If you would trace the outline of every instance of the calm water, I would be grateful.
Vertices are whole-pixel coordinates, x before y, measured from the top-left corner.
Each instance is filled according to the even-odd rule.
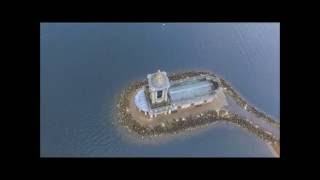
[[[41,27],[40,43],[41,48],[41,156],[57,157],[66,156],[100,157],[139,156],[185,156],[240,157],[244,156],[257,157],[273,156],[265,144],[253,135],[240,128],[223,123],[188,134],[183,134],[171,139],[153,143],[140,143],[127,136],[123,129],[119,128],[113,123],[117,120],[111,117],[116,94],[132,80],[146,78],[146,74],[154,72],[159,69],[169,72],[188,69],[203,69],[212,70],[222,76],[228,81],[250,102],[275,118],[279,119],[280,109],[279,75],[280,35],[278,23],[168,23],[164,25],[160,23],[70,23],[43,23]]]

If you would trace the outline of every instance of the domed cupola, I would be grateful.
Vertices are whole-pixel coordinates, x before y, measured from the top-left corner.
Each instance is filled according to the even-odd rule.
[[[148,81],[149,87],[150,97],[152,104],[156,103],[160,103],[168,100],[168,90],[170,86],[170,83],[168,78],[166,72],[158,70],[157,72],[152,74],[148,74],[147,79],[148,77]]]

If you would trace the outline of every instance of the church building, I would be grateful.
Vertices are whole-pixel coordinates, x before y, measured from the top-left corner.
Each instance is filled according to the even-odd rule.
[[[181,80],[175,81],[170,81],[168,77],[166,72],[158,70],[157,72],[147,75],[148,84],[142,90],[138,91],[135,97],[135,103],[139,111],[152,118],[156,117],[162,114],[166,115],[176,111],[194,106],[200,105],[206,103],[212,102],[217,88],[217,84],[212,76],[201,75],[194,77],[186,78]]]

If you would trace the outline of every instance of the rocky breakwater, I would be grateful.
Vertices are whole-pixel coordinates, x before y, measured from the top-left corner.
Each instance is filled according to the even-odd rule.
[[[147,126],[143,126],[136,121],[130,113],[129,108],[128,110],[130,94],[146,85],[148,81],[144,80],[142,81],[137,81],[132,83],[124,89],[121,93],[118,98],[117,107],[117,115],[120,125],[127,127],[130,132],[132,131],[136,132],[139,136],[158,136],[164,133],[176,133],[182,130],[187,129],[191,127],[195,127],[197,124],[200,125],[213,120],[212,116],[206,115],[204,119],[197,122],[195,117],[185,117],[161,124],[152,128]],[[172,81],[183,79],[200,75],[202,74],[205,75],[209,74],[209,72],[204,72],[189,71],[185,72],[175,73],[170,74],[168,78]]]
[[[245,101],[227,82],[224,79],[220,78],[220,86],[224,88],[225,88],[225,92],[235,100],[239,106],[247,111],[252,113],[255,114],[256,117],[260,118],[260,117],[262,118],[269,123],[276,127],[280,128],[280,123],[274,120],[269,116],[265,113],[261,111],[257,110],[258,109],[253,106],[252,106]]]
[[[120,125],[121,125],[127,128],[129,132],[134,132],[142,138],[146,137],[160,136],[164,134],[175,134],[182,131],[191,130],[198,127],[206,126],[214,122],[225,121],[238,125],[247,130],[271,145],[274,149],[278,149],[277,154],[279,154],[280,144],[280,139],[278,139],[271,134],[254,124],[249,120],[233,112],[229,112],[227,109],[211,110],[192,115],[191,116],[175,118],[171,120],[165,121],[153,127],[145,126],[141,125],[138,121],[133,118],[128,108],[130,95],[147,84],[146,80],[142,81],[137,81],[132,83],[122,91],[118,99],[117,106],[117,114]],[[258,117],[264,117],[268,123],[270,123],[279,128],[280,124],[264,113],[251,106],[235,92],[227,82],[220,78],[219,85],[225,88],[225,92],[229,94],[244,110],[254,113]],[[200,75],[210,75],[216,77],[213,73],[207,72],[187,71],[189,72],[173,73],[169,75],[169,79],[172,81],[178,80]]]

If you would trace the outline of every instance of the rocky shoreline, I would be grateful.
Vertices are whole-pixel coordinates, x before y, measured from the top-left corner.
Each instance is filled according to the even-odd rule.
[[[234,113],[229,112],[223,109],[218,111],[214,110],[207,111],[200,114],[194,115],[187,117],[175,119],[171,122],[165,126],[164,124],[157,126],[153,128],[145,127],[141,126],[132,116],[128,110],[129,102],[129,94],[147,84],[147,79],[142,81],[138,81],[131,84],[121,92],[117,105],[118,112],[117,113],[118,118],[121,125],[129,129],[129,131],[133,131],[142,137],[147,137],[158,136],[162,134],[175,134],[182,131],[192,128],[207,125],[219,121],[225,121],[233,123],[238,125],[246,129],[250,132],[256,135],[260,138],[267,142],[274,144],[280,144],[280,140],[269,134],[260,128],[254,125],[248,120]],[[239,95],[237,92],[235,92],[227,82],[220,78],[220,86],[224,87],[226,91],[230,96],[234,98],[239,105],[247,111],[254,113],[258,117],[263,117],[270,123],[277,127],[280,127],[280,124],[264,113],[259,111],[255,108],[246,103]],[[188,72],[173,73],[168,76],[171,81],[175,80],[184,79],[190,77],[201,75],[210,75],[216,77],[213,73],[209,72],[188,71]]]
[[[117,114],[119,121],[121,125],[128,128],[128,129],[133,131],[142,136],[156,136],[164,133],[179,132],[177,131],[182,130],[195,126],[195,124],[190,123],[192,124],[187,125],[189,121],[183,120],[179,121],[179,120],[175,121],[178,123],[173,123],[171,128],[163,128],[162,126],[158,126],[153,129],[141,126],[137,121],[133,119],[132,115],[127,111],[129,104],[129,99],[128,95],[137,89],[141,88],[145,85],[147,85],[147,80],[142,80],[144,81],[137,81],[132,83],[123,90],[120,95],[118,99],[117,107],[118,111]],[[168,75],[168,78],[172,81],[183,79],[190,77],[201,75],[209,74],[209,72],[188,71],[188,72],[173,73]],[[188,117],[185,119],[189,119],[192,117]]]

